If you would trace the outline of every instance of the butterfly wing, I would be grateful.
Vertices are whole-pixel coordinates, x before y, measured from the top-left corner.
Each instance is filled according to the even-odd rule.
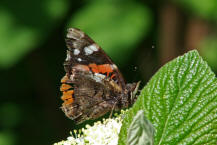
[[[90,72],[79,68],[73,68],[72,72],[73,76],[68,80],[67,76],[65,76],[65,82],[71,82],[69,83],[64,83],[68,85],[72,83],[73,85],[73,92],[70,97],[69,97],[63,93],[62,100],[63,98],[64,102],[62,106],[62,110],[65,112],[66,116],[73,120],[77,123],[81,123],[86,120],[91,119],[95,119],[101,116],[110,111],[111,111],[114,106],[118,109],[118,97],[122,94],[118,89],[114,91],[114,87],[112,83],[103,78],[95,78],[96,76]],[[66,93],[67,95],[67,92],[72,90],[67,90]]]
[[[66,45],[68,49],[67,52],[67,57],[64,63],[65,71],[68,73],[70,73],[72,67],[78,65],[83,65],[88,66],[93,73],[105,74],[117,83],[121,88],[125,88],[125,82],[120,72],[117,67],[105,53],[100,47],[99,45],[95,43],[92,39],[83,32],[78,29],[73,28],[69,28],[68,31],[66,41]]]
[[[95,119],[99,117],[112,110],[113,108],[118,109],[123,108],[121,103],[121,99],[127,103],[128,103],[128,92],[126,92],[126,85],[122,76],[120,72],[116,66],[100,47],[91,39],[83,32],[77,29],[71,28],[67,32],[66,44],[68,49],[66,59],[64,63],[66,74],[61,81],[62,83],[60,90],[63,92],[62,99],[64,102],[61,107],[66,116],[73,120],[77,123],[81,123],[86,120],[91,119]]]

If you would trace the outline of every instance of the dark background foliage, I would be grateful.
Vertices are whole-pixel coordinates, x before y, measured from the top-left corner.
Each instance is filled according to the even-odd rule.
[[[217,45],[216,28],[217,12],[216,14],[217,2],[214,0],[181,0],[155,1],[135,0],[94,0],[90,1],[66,0],[48,0],[40,1],[34,0],[30,1],[24,0],[17,1],[7,0],[0,0],[0,78],[1,82],[0,113],[0,144],[9,145],[18,145],[29,144],[33,145],[44,144],[51,144],[66,138],[71,130],[82,127],[82,125],[77,126],[70,120],[66,118],[59,108],[62,102],[60,99],[61,94],[59,90],[60,80],[64,73],[62,64],[65,58],[66,49],[64,40],[67,27],[76,27],[81,29],[94,39],[109,55],[119,67],[128,82],[142,80],[142,86],[145,85],[152,75],[165,63],[183,53],[193,49],[198,49],[200,53],[216,73],[217,71]]]

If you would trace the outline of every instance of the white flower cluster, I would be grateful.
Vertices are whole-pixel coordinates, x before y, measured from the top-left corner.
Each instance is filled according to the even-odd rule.
[[[86,127],[78,131],[77,130],[73,130],[76,135],[76,137],[71,136],[67,138],[67,140],[66,141],[62,141],[58,143],[53,144],[56,145],[117,145],[118,143],[118,136],[122,124],[123,116],[126,112],[127,111],[121,111],[121,114],[118,116],[114,118],[103,119],[103,121],[101,122],[99,121],[95,123],[94,124],[93,126],[87,125],[86,126]]]

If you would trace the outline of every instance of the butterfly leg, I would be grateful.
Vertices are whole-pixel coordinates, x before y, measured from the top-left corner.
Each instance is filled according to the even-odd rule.
[[[109,118],[111,118],[114,110],[117,104],[117,102],[115,102],[112,108],[111,112],[109,116]]]

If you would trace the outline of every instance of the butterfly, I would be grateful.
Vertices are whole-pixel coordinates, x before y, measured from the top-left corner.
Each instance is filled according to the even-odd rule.
[[[123,77],[118,68],[106,54],[101,47],[97,44],[88,36],[80,30],[75,28],[69,28],[66,37],[66,45],[68,49],[65,61],[63,65],[66,73],[64,77],[61,80],[61,85],[60,90],[63,94],[61,98],[64,101],[61,108],[67,117],[73,120],[78,124],[83,122],[87,120],[93,120],[98,118],[114,110],[118,110],[123,109],[128,107],[134,103],[136,99],[135,95],[137,91],[139,86],[139,82],[135,83],[126,83]]]

